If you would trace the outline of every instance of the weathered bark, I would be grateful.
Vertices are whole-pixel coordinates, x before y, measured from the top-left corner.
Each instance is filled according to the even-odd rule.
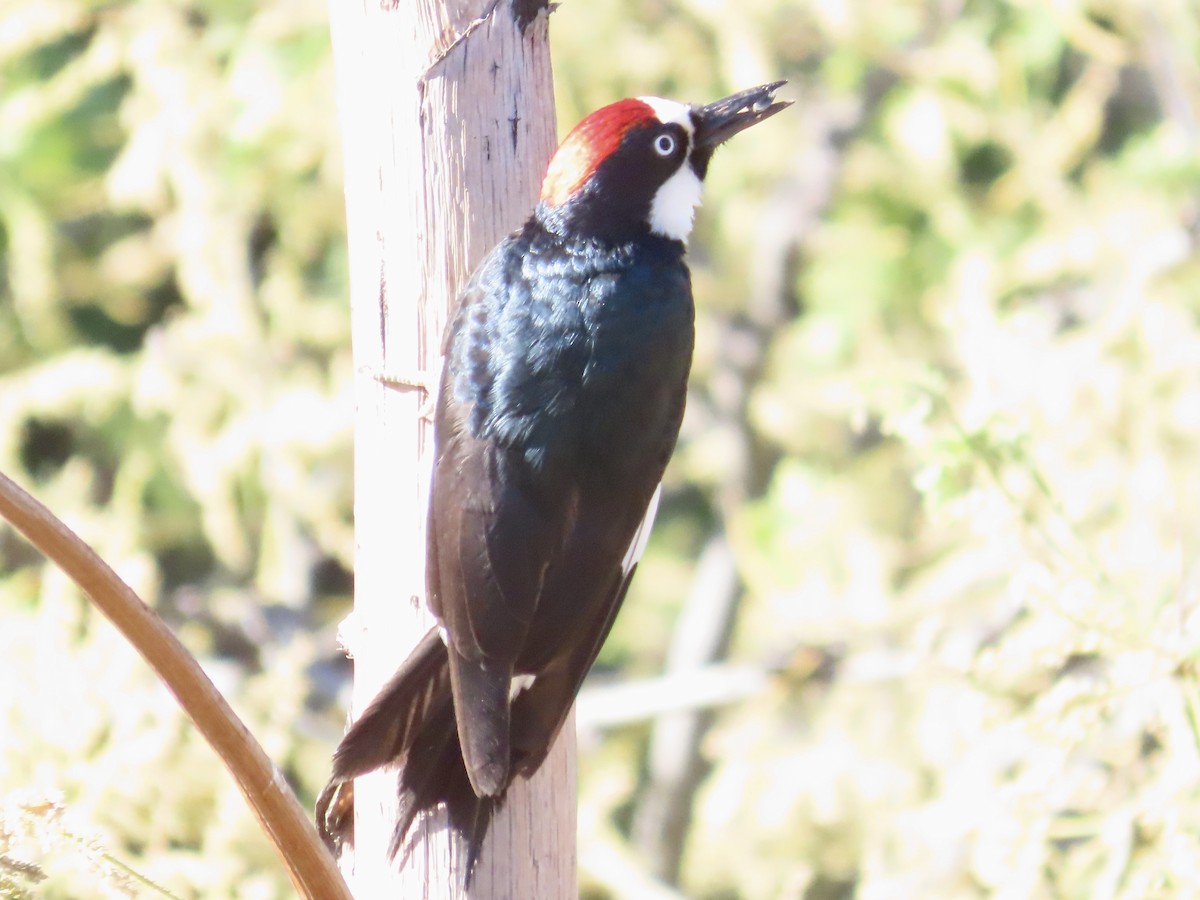
[[[354,620],[342,630],[355,659],[354,708],[362,709],[430,624],[424,605],[425,521],[431,435],[419,415],[429,399],[424,390],[397,390],[380,380],[434,378],[447,311],[473,266],[504,235],[530,214],[555,137],[546,9],[541,2],[402,0],[331,0],[331,14],[345,160],[354,361],[356,368],[356,594]],[[515,784],[485,843],[471,897],[575,897],[574,729],[569,727],[534,780]],[[421,822],[419,840],[403,872],[386,857],[395,816],[396,773],[375,773],[356,782],[355,850],[340,862],[357,897],[458,897],[462,878],[441,822]]]

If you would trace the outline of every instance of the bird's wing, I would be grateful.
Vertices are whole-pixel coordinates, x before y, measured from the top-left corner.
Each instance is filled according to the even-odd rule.
[[[431,608],[445,628],[457,724],[467,770],[477,795],[493,796],[507,787],[509,763],[509,692],[514,665],[524,646],[548,566],[562,546],[570,512],[570,490],[548,489],[532,476],[523,454],[487,430],[498,361],[492,359],[495,307],[488,304],[506,287],[496,275],[498,258],[495,254],[472,280],[463,294],[447,348],[448,355],[435,412],[436,460],[431,486],[427,565]]]
[[[509,759],[508,695],[514,665],[523,648],[548,565],[562,541],[563,517],[561,508],[538,503],[520,477],[517,463],[506,450],[472,436],[464,429],[456,429],[438,450],[439,456],[433,479],[429,528],[430,604],[446,629],[458,729],[471,782],[479,795],[493,795],[507,786]],[[444,412],[453,419],[455,412],[451,407]]]
[[[569,632],[560,625],[552,625],[547,633],[540,633],[540,618],[529,643],[534,654],[546,654],[533,665],[541,672],[512,704],[512,745],[518,773],[530,775],[542,764],[607,636],[624,599],[649,536],[661,494],[661,485],[652,495],[640,523],[622,545],[616,531],[605,527],[614,518],[606,511],[596,515],[585,506],[564,548],[562,566],[548,574],[542,597],[543,614],[571,622]]]

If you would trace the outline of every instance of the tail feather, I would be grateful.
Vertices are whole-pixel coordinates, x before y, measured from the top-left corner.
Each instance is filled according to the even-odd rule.
[[[390,765],[398,765],[399,814],[389,848],[390,855],[406,861],[413,845],[409,832],[419,816],[444,805],[455,842],[455,853],[465,855],[468,887],[491,819],[503,802],[503,791],[496,797],[477,797],[465,769],[454,716],[447,651],[435,630],[426,635],[343,738],[334,755],[332,777],[318,799],[316,810],[317,825],[323,839],[335,856],[342,846],[353,846],[354,777]]]
[[[427,718],[431,707],[449,696],[449,678],[446,649],[435,630],[430,630],[350,728],[334,752],[331,781],[346,781],[398,760],[410,747],[421,723]]]
[[[502,802],[498,797],[477,797],[468,779],[456,730],[452,703],[448,703],[433,712],[422,728],[399,774],[400,810],[389,851],[393,857],[400,855],[403,864],[412,848],[409,832],[420,813],[444,806],[455,841],[455,853],[465,855],[468,886],[492,817]]]

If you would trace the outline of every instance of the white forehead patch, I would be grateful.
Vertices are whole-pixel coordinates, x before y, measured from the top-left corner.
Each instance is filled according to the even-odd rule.
[[[656,97],[644,96],[636,98],[651,107],[658,119],[665,124],[673,123],[681,125],[690,136],[694,133],[694,127],[690,113],[689,105],[666,99]]]

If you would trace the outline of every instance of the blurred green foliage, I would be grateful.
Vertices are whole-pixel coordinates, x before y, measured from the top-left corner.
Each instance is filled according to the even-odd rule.
[[[1200,273],[1195,250],[1199,209],[1200,10],[1184,0],[829,2],[663,0],[644,4],[566,2],[551,21],[561,126],[615,97],[650,93],[699,101],[777,77],[788,77],[798,106],[720,152],[691,249],[699,313],[694,394],[652,548],[602,659],[603,676],[650,677],[666,663],[684,601],[704,590],[696,561],[725,545],[735,574],[728,634],[712,657],[763,669],[769,686],[706,715],[697,740],[699,775],[684,793],[677,889],[694,897],[1184,897],[1200,883],[1200,686],[1197,681],[1200,520]],[[352,560],[349,356],[343,214],[325,4],[4,0],[0,31],[0,464],[80,532],[182,635],[307,800],[324,777],[346,694],[332,629],[349,605]],[[66,582],[7,529],[0,536],[0,895],[281,898],[290,888],[231,783],[146,668]],[[633,722],[583,744],[580,857],[587,896],[638,895],[629,885],[657,870],[637,829],[653,785],[648,722]]]

